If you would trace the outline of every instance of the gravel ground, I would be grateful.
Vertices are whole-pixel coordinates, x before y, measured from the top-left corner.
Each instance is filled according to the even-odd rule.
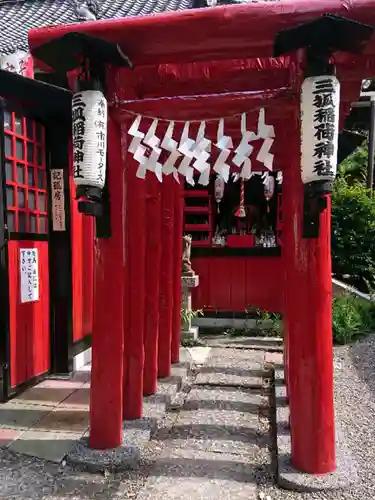
[[[266,500],[369,500],[375,499],[375,360],[375,334],[368,338],[349,346],[335,348],[334,358],[335,376],[335,400],[336,418],[339,422],[342,430],[346,435],[346,440],[358,468],[359,482],[356,486],[349,490],[323,493],[294,493],[277,489],[272,483],[274,469],[271,467],[264,471],[263,481],[266,483],[260,496]],[[263,421],[263,425],[268,426],[267,421]]]
[[[105,475],[85,473],[68,466],[61,466],[41,460],[12,453],[5,449],[0,449],[0,499],[17,500],[85,500],[93,499],[106,500],[118,498],[135,499],[138,493],[145,483],[151,465],[154,459],[160,452],[160,446],[156,443],[151,443],[145,451],[145,461],[141,465],[139,470],[126,472],[114,475]]]
[[[373,500],[375,496],[375,335],[350,346],[335,348],[335,393],[336,417],[340,422],[340,426],[347,436],[347,442],[357,465],[360,481],[353,489],[342,492],[312,493],[296,493],[280,490],[274,486],[274,473],[275,469],[271,451],[273,446],[271,434],[269,413],[265,404],[267,400],[267,380],[265,389],[259,394],[261,408],[259,417],[260,421],[259,434],[263,436],[261,445],[256,447],[256,455],[251,457],[260,500]],[[119,498],[135,500],[145,484],[155,458],[168,446],[168,440],[164,442],[156,440],[150,442],[145,451],[145,460],[139,470],[107,476],[79,472],[68,466],[63,467],[21,455],[15,455],[5,449],[0,449],[0,500],[87,500],[91,499],[104,500]],[[168,435],[178,420],[179,411],[168,415],[162,426]],[[240,371],[247,356],[245,352],[238,351],[234,364]],[[194,388],[191,394],[189,411],[194,410],[204,388],[199,388],[199,398],[194,396]],[[253,413],[251,404],[243,397],[241,410]],[[212,369],[223,364],[218,357],[211,365]],[[220,397],[224,406],[229,404],[224,397]],[[259,352],[259,359],[254,359],[255,363],[259,363],[262,356]],[[160,438],[163,432],[160,428]]]

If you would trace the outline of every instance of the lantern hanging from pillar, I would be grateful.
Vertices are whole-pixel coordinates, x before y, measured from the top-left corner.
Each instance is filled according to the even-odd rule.
[[[301,169],[302,181],[311,191],[328,192],[332,191],[332,184],[336,176],[339,126],[340,84],[336,77],[332,75],[320,75],[306,78],[302,84],[301,93]]]
[[[106,170],[107,138],[107,101],[102,92],[97,90],[85,90],[74,94],[72,101],[73,162],[73,172],[74,182],[77,187],[77,196],[79,195],[78,191],[82,192],[88,190],[94,198],[100,198],[102,190],[105,184]]]

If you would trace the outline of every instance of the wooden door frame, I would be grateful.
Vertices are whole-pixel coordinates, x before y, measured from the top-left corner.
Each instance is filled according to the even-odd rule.
[[[50,305],[50,371],[63,374],[70,374],[73,364],[72,290],[71,236],[70,219],[69,149],[69,139],[71,127],[71,91],[1,70],[0,71],[0,95],[5,97],[0,102],[0,401],[4,401],[36,382],[40,377],[28,381],[14,388],[10,387],[10,342],[8,254],[7,243],[9,236],[6,226],[6,212],[7,206],[5,192],[6,187],[4,143],[4,108],[6,104],[12,110],[42,123],[45,128],[46,140],[46,158],[48,222],[48,234],[43,239],[49,242],[49,283]],[[51,167],[64,169],[64,183],[66,230],[60,233],[52,231],[51,202]],[[20,96],[27,96],[28,102],[20,102]]]

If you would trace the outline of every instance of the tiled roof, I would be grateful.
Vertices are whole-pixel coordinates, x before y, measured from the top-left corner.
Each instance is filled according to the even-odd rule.
[[[81,20],[81,7],[84,2],[71,0],[0,0],[0,53],[4,54],[27,49],[27,34],[30,29],[61,24],[68,24],[75,23]],[[98,10],[97,19],[120,18],[120,17],[144,15],[166,11],[172,11],[193,8],[193,0],[87,0],[86,12],[92,13]]]

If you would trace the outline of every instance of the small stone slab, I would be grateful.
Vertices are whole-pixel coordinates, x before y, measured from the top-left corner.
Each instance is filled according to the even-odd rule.
[[[213,453],[204,451],[185,449],[164,450],[157,460],[155,467],[142,490],[138,493],[137,500],[190,500],[194,499],[217,500],[255,500],[257,496],[256,478],[247,457],[243,458],[237,455]]]
[[[338,421],[335,422],[336,430],[336,463],[337,467],[336,471],[332,473],[315,475],[301,472],[294,468],[291,463],[291,438],[288,425],[289,419],[289,409],[286,388],[284,381],[284,371],[280,369],[275,370],[275,395],[276,407],[278,475],[277,475],[278,485],[282,488],[289,490],[301,492],[311,492],[346,489],[356,484],[359,480],[357,470],[349,449],[345,443],[345,438],[339,427]]]
[[[230,375],[226,373],[199,373],[194,381],[195,385],[222,386],[231,386],[249,388],[258,388],[262,387],[262,378],[260,377],[252,376]]]
[[[211,347],[200,346],[196,346],[196,347],[187,348],[187,350],[191,358],[192,362],[196,365],[203,365],[206,361],[209,356],[211,351]]]
[[[240,365],[243,366],[253,366],[262,365],[264,361],[264,353],[259,351],[241,350],[239,349],[233,350],[225,348],[213,348],[207,361],[206,366],[216,366],[235,367]]]
[[[27,390],[15,398],[12,402],[31,405],[31,404],[47,406],[54,407],[64,400],[73,393],[76,389],[73,384],[67,387],[46,387],[42,385],[38,385]],[[64,382],[69,383],[69,380]]]
[[[49,406],[22,404],[16,404],[13,400],[0,406],[0,427],[3,427],[13,429],[23,429],[25,430],[33,426],[50,412],[52,408]]]
[[[23,433],[20,437],[9,446],[10,450],[17,453],[21,453],[53,462],[60,463],[67,453],[69,452],[80,437],[79,434],[60,432],[49,432],[34,430],[33,429]]]
[[[257,414],[251,414],[228,410],[224,411],[220,409],[213,410],[203,409],[192,411],[187,411],[183,410],[180,414],[170,436],[171,439],[176,439],[186,438],[185,447],[193,449],[197,449],[214,452],[238,454],[242,455],[249,454],[253,455],[254,451],[254,447],[257,443],[259,419]]]
[[[76,409],[88,410],[90,403],[90,388],[88,387],[80,386],[82,387],[76,390],[66,399],[60,403],[59,408],[64,407]]]
[[[87,410],[74,409],[63,407],[58,407],[49,413],[38,422],[34,427],[35,430],[66,432],[80,433],[82,435],[87,429],[89,425],[89,414]]]
[[[262,402],[262,397],[260,393],[252,391],[251,389],[243,389],[239,388],[235,391],[229,391],[224,388],[218,388],[214,387],[210,388],[198,387],[192,388],[185,403],[184,410],[190,410],[205,409],[212,410],[235,411],[257,415],[259,414],[259,408]]]

